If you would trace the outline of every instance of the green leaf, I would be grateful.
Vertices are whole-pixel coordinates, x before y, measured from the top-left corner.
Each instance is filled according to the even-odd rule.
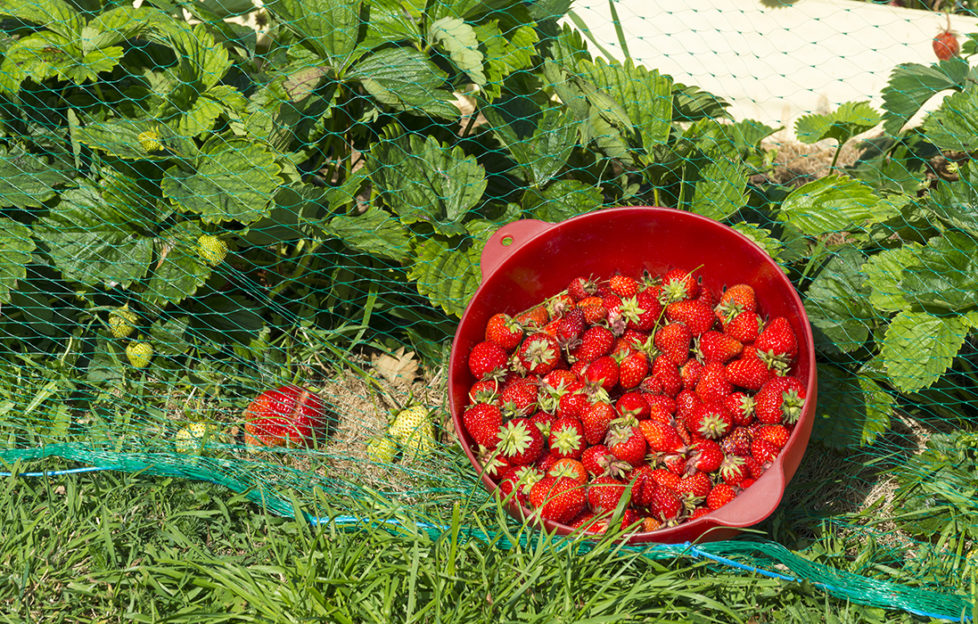
[[[15,148],[8,152],[0,146],[0,207],[11,206],[21,208],[39,206],[56,194],[56,187],[71,182],[71,178],[64,172],[40,158],[19,148]]]
[[[978,88],[970,83],[963,91],[949,95],[944,99],[939,108],[928,115],[924,121],[923,126],[925,137],[941,150],[968,152],[978,149]]]
[[[175,135],[190,138],[194,138],[211,131],[215,123],[225,109],[220,102],[198,95],[186,109],[179,112],[173,119],[169,120],[167,124],[172,130]]]
[[[170,158],[174,154],[187,158],[193,155],[182,153],[179,142],[172,140],[172,131],[166,126],[162,126],[152,120],[139,120],[124,118],[117,118],[100,122],[90,122],[76,130],[76,140],[90,148],[116,157],[135,160],[153,160]],[[146,143],[148,137],[153,137],[163,149],[146,149],[151,143]]]
[[[845,176],[833,175],[806,184],[792,191],[783,201],[779,219],[796,227],[806,234],[816,236],[828,233],[864,228],[869,224],[881,222],[894,215],[892,208],[881,202],[870,187]]]
[[[383,194],[384,201],[391,206],[404,223],[429,223],[437,232],[447,235],[461,234],[464,230],[461,225],[466,213],[480,201],[486,187],[485,171],[473,156],[467,156],[460,147],[442,145],[432,135],[423,140],[414,134],[407,140],[385,142],[375,149],[375,158],[371,167],[371,178]]]
[[[452,61],[459,69],[465,72],[474,83],[481,85],[486,84],[486,77],[483,71],[483,55],[479,49],[479,42],[475,31],[472,26],[455,17],[443,17],[430,24],[428,35],[431,41],[445,50]]]
[[[126,287],[146,274],[153,253],[153,239],[142,232],[143,219],[135,206],[131,212],[124,212],[104,201],[97,189],[88,182],[79,187],[64,192],[58,205],[34,225],[34,231],[39,241],[43,242],[51,258],[67,279],[91,286],[102,285],[109,289],[119,285]]]
[[[961,59],[954,59],[929,66],[913,63],[900,64],[892,71],[888,84],[882,91],[884,116],[884,130],[891,135],[897,135],[903,127],[921,108],[928,100],[941,91],[951,89],[960,90],[968,76],[970,68],[968,62]]]
[[[97,33],[94,43],[95,47],[103,47],[117,44],[134,37],[139,34],[155,20],[161,17],[160,12],[156,9],[145,6],[137,7],[122,5],[108,10],[95,16],[88,24],[88,28]]]
[[[5,303],[10,302],[10,293],[17,286],[17,281],[26,277],[26,265],[30,262],[35,246],[31,231],[28,227],[10,219],[0,217],[0,302]]]
[[[371,207],[363,213],[355,216],[341,215],[332,218],[323,228],[325,232],[338,238],[351,248],[374,255],[400,262],[406,260],[410,255],[411,251],[408,231],[399,222],[383,210]]]
[[[556,177],[566,164],[576,145],[577,132],[575,126],[564,114],[563,109],[554,107],[545,110],[539,115],[537,124],[532,136],[525,138],[497,133],[525,174],[525,179],[535,187],[542,187]]]
[[[916,243],[911,243],[897,248],[885,250],[868,258],[861,269],[871,290],[869,296],[869,303],[882,312],[897,312],[909,307],[910,303],[905,299],[903,290],[900,285],[904,268],[915,263],[922,246]]]
[[[944,236],[930,239],[913,263],[906,265],[903,270],[900,286],[904,299],[917,309],[941,312],[965,312],[978,306],[978,241],[964,232],[948,231]]]
[[[246,346],[257,336],[265,325],[262,313],[266,311],[257,302],[240,295],[229,295],[225,293],[217,293],[194,302],[192,307],[191,322],[193,336],[200,335],[219,344],[235,343]]]
[[[196,93],[200,93],[217,84],[224,76],[232,64],[226,48],[216,42],[207,25],[199,24],[192,27],[181,24],[177,27],[170,29],[167,33],[166,41],[174,50],[179,61],[178,66],[181,82],[184,86],[192,88]]]
[[[365,51],[371,50],[388,43],[401,43],[405,42],[419,46],[423,46],[423,38],[419,26],[421,22],[420,13],[414,14],[410,11],[398,0],[373,0],[370,4],[370,17],[364,37],[357,46]]]
[[[864,255],[854,248],[846,247],[836,254],[824,267],[807,289],[804,300],[806,311],[815,331],[816,347],[821,351],[835,355],[852,352],[862,346],[869,337],[876,315],[868,300],[869,290],[861,270],[864,263]]]
[[[358,35],[361,25],[361,0],[275,0],[264,5],[285,27],[296,33],[301,44],[311,47],[331,65],[336,73],[341,75],[358,56],[357,49]]]
[[[776,260],[780,257],[784,245],[779,238],[772,236],[771,230],[763,228],[755,224],[746,222],[732,223],[731,227],[751,240],[760,247],[769,255]]]
[[[849,141],[853,136],[869,130],[878,125],[882,119],[881,115],[866,102],[848,102],[841,104],[833,113],[805,115],[797,120],[795,126],[795,134],[802,143],[812,144],[827,139],[834,139],[841,145]]]
[[[209,223],[228,221],[238,221],[246,224],[265,216],[271,208],[274,193],[280,182],[279,174],[281,170],[275,159],[275,154],[267,150],[261,145],[244,140],[215,137],[203,145],[197,160],[196,172],[187,174],[181,166],[170,167],[162,181],[163,194],[181,209],[200,214],[203,221]]]
[[[960,171],[960,179],[952,182],[941,179],[926,198],[927,207],[939,218],[952,227],[963,230],[974,236],[978,236],[978,189],[978,172],[970,162],[961,166]]]
[[[726,109],[731,105],[726,100],[719,96],[703,90],[696,86],[689,86],[679,83],[674,83],[672,91],[673,101],[673,112],[671,116],[674,120],[682,122],[690,122],[705,119],[717,120],[722,119],[730,119],[730,115]]]
[[[891,382],[901,391],[917,391],[928,387],[945,373],[963,344],[969,330],[967,323],[959,317],[938,317],[924,312],[902,311],[894,317],[886,331],[880,354]]]
[[[52,31],[69,39],[79,35],[84,24],[84,19],[69,3],[62,0],[5,0],[0,6],[0,16],[8,16],[28,22],[40,24]]]
[[[544,221],[559,222],[568,218],[593,211],[601,207],[604,202],[600,188],[574,179],[564,179],[555,181],[541,191],[527,194],[524,200],[524,207],[533,217]]]
[[[19,89],[22,82],[29,78],[39,83],[48,78],[61,75],[62,69],[72,64],[73,45],[70,39],[50,31],[42,31],[24,37],[13,44],[6,52],[0,64],[0,90],[14,96]]]
[[[415,281],[419,292],[430,300],[432,304],[442,308],[446,313],[460,317],[468,302],[474,294],[481,281],[480,259],[482,250],[473,244],[466,249],[460,249],[452,243],[435,238],[429,238],[416,246],[414,251],[417,259],[408,272],[409,278]]]
[[[176,356],[185,353],[190,349],[191,345],[186,338],[190,322],[186,315],[166,320],[158,320],[151,325],[150,332],[154,349],[158,354],[165,356]]]
[[[826,363],[817,366],[818,376],[818,399],[812,437],[827,447],[839,449],[850,448],[856,444],[862,445],[870,444],[880,435],[888,430],[895,400],[874,381],[863,375],[853,374]]]
[[[197,240],[203,233],[197,222],[180,222],[164,232],[155,240],[157,263],[143,295],[144,301],[161,306],[171,303],[177,303],[194,294],[211,274],[211,266],[199,255]]]
[[[514,72],[532,67],[536,55],[539,36],[536,29],[531,25],[522,25],[503,34],[499,28],[497,19],[473,26],[477,36],[484,49],[483,69],[487,82],[483,87],[486,99],[492,101],[500,96],[505,79]]]
[[[349,75],[351,79],[359,80],[365,89],[380,103],[398,110],[416,113],[422,112],[448,119],[456,119],[460,114],[459,109],[452,104],[454,97],[450,91],[442,88],[447,78],[445,74],[420,52],[412,48],[385,48],[364,58],[353,67]]]
[[[690,207],[692,212],[720,221],[735,213],[747,204],[748,199],[746,191],[748,176],[747,170],[741,161],[721,156],[715,152],[711,152],[714,156],[706,166],[700,170],[700,179],[696,184]]]

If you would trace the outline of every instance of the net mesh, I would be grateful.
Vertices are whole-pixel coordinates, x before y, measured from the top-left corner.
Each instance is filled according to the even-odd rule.
[[[436,534],[458,499],[480,514],[487,495],[457,444],[445,398],[449,349],[456,325],[480,280],[480,250],[497,227],[523,217],[555,222],[614,206],[668,206],[722,221],[755,240],[782,266],[804,298],[818,352],[819,397],[811,447],[776,514],[742,538],[714,543],[638,546],[648,557],[694,556],[823,588],[859,603],[958,620],[971,612],[972,543],[978,530],[974,327],[978,326],[978,214],[975,210],[978,107],[973,36],[955,34],[961,49],[935,60],[934,35],[978,31],[966,1],[948,16],[921,1],[910,8],[845,0],[810,2],[597,2],[485,0],[286,0],[122,1],[3,0],[0,13],[0,458],[14,473],[59,458],[84,465],[213,481],[283,515],[294,514],[293,499],[322,495],[351,514],[335,521],[356,527],[377,499],[393,504]],[[325,438],[309,448],[247,444],[244,410],[263,391],[292,383],[316,392],[330,416]],[[430,448],[396,447],[384,434],[402,409],[418,404],[431,415],[436,443]],[[523,535],[511,519],[506,536],[473,527],[470,537],[499,545]]]

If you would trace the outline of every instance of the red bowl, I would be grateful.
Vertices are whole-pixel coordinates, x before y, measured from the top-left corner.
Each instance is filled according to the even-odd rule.
[[[600,210],[555,224],[534,220],[520,220],[501,227],[486,243],[481,256],[482,282],[465,311],[456,332],[450,357],[449,399],[456,435],[476,472],[483,471],[473,451],[473,444],[461,421],[468,399],[467,393],[474,381],[466,362],[472,346],[483,340],[486,323],[495,312],[516,314],[565,289],[570,280],[578,276],[609,276],[617,272],[639,276],[644,271],[661,275],[671,268],[696,268],[705,285],[718,292],[725,286],[746,282],[754,287],[763,315],[787,317],[799,340],[799,354],[793,373],[807,384],[807,401],[787,444],[765,474],[727,505],[696,520],[650,532],[630,534],[629,542],[677,542],[726,539],[768,517],[777,507],[805,452],[813,422],[816,393],[816,372],[812,331],[800,298],[780,267],[754,242],[724,224],[690,213],[664,208],[632,207]],[[517,519],[531,518],[531,511],[514,502],[507,509]],[[543,520],[544,529],[567,535],[571,527]],[[492,492],[498,486],[483,474],[483,485]]]

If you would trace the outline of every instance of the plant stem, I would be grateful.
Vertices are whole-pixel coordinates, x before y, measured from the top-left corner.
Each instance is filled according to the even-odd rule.
[[[835,170],[837,162],[841,154],[842,149],[844,144],[839,143],[835,152],[832,160],[830,166],[830,174]]]

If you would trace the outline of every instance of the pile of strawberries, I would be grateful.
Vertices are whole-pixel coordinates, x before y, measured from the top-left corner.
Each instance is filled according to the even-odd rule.
[[[734,284],[719,293],[710,292],[693,271],[676,269],[659,276],[617,274],[606,279],[575,277],[563,292],[514,317],[500,312],[488,319],[484,339],[468,353],[468,367],[474,379],[462,420],[484,472],[497,483],[500,496],[513,497],[540,517],[588,532],[604,532],[611,517],[625,529],[647,532],[700,517],[723,506],[754,483],[785,446],[805,404],[806,388],[792,373],[798,350],[797,338],[785,317],[764,318],[750,284]]]

